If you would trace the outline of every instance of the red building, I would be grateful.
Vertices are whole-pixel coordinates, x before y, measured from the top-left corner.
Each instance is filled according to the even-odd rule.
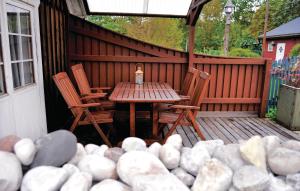
[[[283,59],[281,58],[288,57],[289,55],[291,50],[295,44],[300,43],[300,17],[297,18],[276,28],[268,32],[267,32],[266,36],[267,40],[266,46],[263,53],[263,57],[270,58],[274,60]],[[261,39],[264,36],[260,36]]]

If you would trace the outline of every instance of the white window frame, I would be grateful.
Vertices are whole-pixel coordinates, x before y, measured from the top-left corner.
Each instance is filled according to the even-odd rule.
[[[3,83],[3,92],[0,92],[0,97],[6,94],[7,93],[6,86],[5,74],[4,61],[4,57],[3,44],[2,46],[3,42],[3,38],[2,40],[3,33],[2,24],[1,24],[2,22],[0,21],[0,53],[2,56],[2,60],[0,60],[0,69],[2,66],[3,71],[0,70],[0,72],[2,72],[2,74],[0,73],[0,75],[4,75],[3,76],[3,81],[1,82],[0,83]]]
[[[268,42],[267,49],[268,52],[273,52],[274,50],[274,44],[273,43],[275,42],[272,41],[270,42]]]

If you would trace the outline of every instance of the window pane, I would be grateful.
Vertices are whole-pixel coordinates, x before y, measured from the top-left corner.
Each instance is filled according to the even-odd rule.
[[[17,13],[15,12],[9,12],[7,13],[8,21],[8,31],[11,33],[18,33],[18,24]],[[13,6],[9,6],[7,7],[11,7]]]
[[[5,93],[4,78],[4,66],[2,65],[0,65],[0,95],[4,94]]]
[[[19,36],[15,35],[9,35],[10,50],[11,58],[12,61],[19,60],[20,60],[20,53],[19,46],[20,48]]]
[[[22,37],[22,48],[23,56],[23,60],[30,59],[32,58],[32,46],[31,37]]]
[[[15,88],[20,87],[21,85],[21,68],[20,70],[21,63],[13,63],[12,66],[13,82],[14,89]]]
[[[30,15],[29,11],[23,10],[22,9],[20,14],[21,28],[21,33],[24,34],[31,34],[31,29],[30,22],[31,24],[30,19]]]
[[[30,84],[34,82],[33,67],[32,68],[33,64],[32,62],[25,62],[23,63],[24,73],[24,78],[25,84]]]

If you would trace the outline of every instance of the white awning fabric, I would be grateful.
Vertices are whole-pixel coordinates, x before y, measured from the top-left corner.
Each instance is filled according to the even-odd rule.
[[[123,15],[129,14],[146,15],[144,16],[150,15],[154,15],[177,16],[186,16],[188,12],[189,7],[191,3],[191,0],[87,0],[88,7],[91,14],[95,13],[114,14],[118,15],[119,14],[125,14]]]

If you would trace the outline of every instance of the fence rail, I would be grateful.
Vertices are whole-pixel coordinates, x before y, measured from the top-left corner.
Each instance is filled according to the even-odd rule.
[[[268,111],[277,107],[277,105],[279,90],[281,84],[286,84],[296,79],[299,79],[300,71],[300,57],[292,57],[290,58],[286,58],[281,60],[275,61],[272,64],[271,76],[270,80],[270,84],[269,97],[267,109]]]

